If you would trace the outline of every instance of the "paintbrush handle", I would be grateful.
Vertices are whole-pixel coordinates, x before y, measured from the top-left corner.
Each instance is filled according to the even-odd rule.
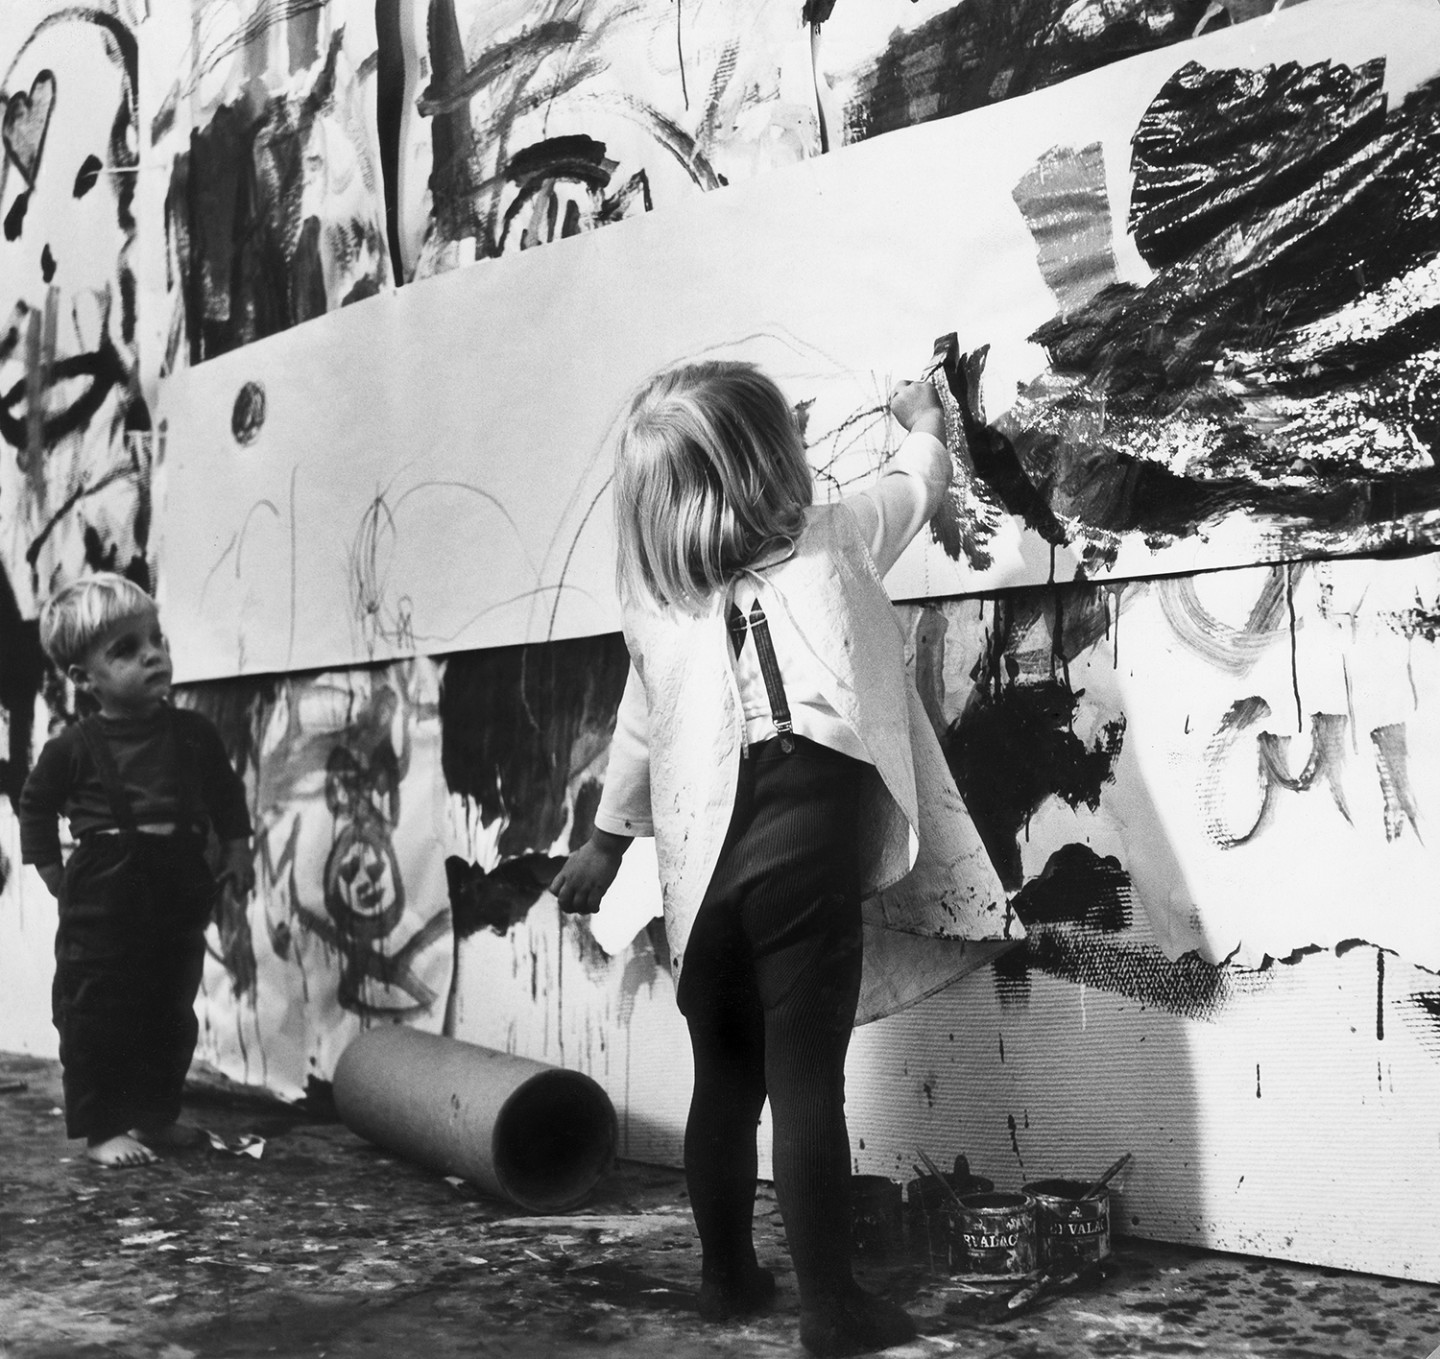
[[[1082,1200],[1092,1198],[1126,1165],[1133,1159],[1133,1152],[1127,1152],[1119,1158],[1095,1181],[1091,1184],[1081,1196]]]
[[[917,1153],[929,1173],[934,1176],[947,1191],[957,1207],[963,1210],[964,1206],[955,1188],[941,1172],[929,1156],[921,1149],[917,1148]]]

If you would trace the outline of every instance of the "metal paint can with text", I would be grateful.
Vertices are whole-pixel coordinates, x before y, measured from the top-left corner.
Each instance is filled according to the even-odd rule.
[[[852,1246],[858,1255],[884,1258],[898,1254],[903,1244],[902,1190],[900,1185],[886,1177],[877,1175],[851,1175],[852,1222]]]
[[[1024,1191],[1035,1199],[1038,1254],[1040,1266],[1047,1270],[1069,1273],[1099,1262],[1110,1255],[1109,1194],[1104,1187],[1092,1198],[1082,1197],[1089,1186],[1084,1182],[1061,1178],[1051,1178],[1025,1184]]]
[[[956,1210],[956,1221],[965,1272],[978,1274],[1026,1276],[1036,1269],[1035,1199],[1023,1192],[994,1192],[963,1195]]]

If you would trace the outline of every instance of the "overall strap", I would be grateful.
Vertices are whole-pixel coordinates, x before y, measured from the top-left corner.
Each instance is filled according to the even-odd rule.
[[[182,832],[192,831],[205,824],[204,801],[200,789],[195,749],[185,735],[177,708],[170,706],[166,709],[178,767],[178,802],[175,823]]]
[[[779,737],[781,748],[787,755],[794,749],[793,725],[766,615],[757,597],[747,619],[733,602],[726,618],[737,657],[742,647],[747,631],[754,639],[759,663],[771,709],[772,720]]]
[[[132,808],[125,794],[111,749],[95,719],[86,717],[78,723],[79,730],[111,806],[112,815],[122,831],[134,834],[137,828]]]

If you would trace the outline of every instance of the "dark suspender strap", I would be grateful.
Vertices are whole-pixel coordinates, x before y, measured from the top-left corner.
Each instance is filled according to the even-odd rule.
[[[197,753],[185,735],[177,710],[173,707],[166,708],[178,766],[178,804],[175,822],[180,831],[189,833],[203,827],[205,820],[203,812],[204,801],[200,792]]]
[[[136,824],[130,804],[125,795],[116,764],[108,743],[91,718],[84,718],[78,723],[80,732],[110,804],[113,816],[121,830],[130,833],[136,832]]]
[[[788,754],[794,749],[791,716],[766,616],[757,598],[748,618],[749,630],[755,641],[760,666],[772,712],[772,720],[778,733],[782,750]]]

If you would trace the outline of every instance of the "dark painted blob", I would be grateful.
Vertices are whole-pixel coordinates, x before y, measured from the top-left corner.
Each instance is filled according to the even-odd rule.
[[[1258,518],[1269,552],[1304,556],[1434,539],[1440,514],[1440,288],[1440,81],[1423,87],[1387,115],[1375,64],[1209,72],[1191,62],[1174,74],[1149,109],[1135,135],[1133,233],[1157,271],[1147,285],[1116,283],[1034,333],[1052,361],[996,426],[1015,446],[1021,468],[1056,514],[1084,538],[1087,565],[1108,566],[1119,534],[1141,534],[1153,548],[1192,535],[1217,516],[1240,510]]]
[[[1077,586],[998,597],[993,603],[993,624],[973,678],[977,681],[964,708],[944,734],[941,742],[949,767],[1004,886],[1013,891],[1023,884],[1020,832],[1037,809],[1052,796],[1074,807],[1098,808],[1103,786],[1113,780],[1113,767],[1124,739],[1123,717],[1107,724],[1089,746],[1076,735],[1072,725],[1083,691],[1073,691],[1065,675],[1054,670],[1066,662],[1066,604],[1073,604],[1077,622],[1070,645],[1079,647],[1104,614],[1102,593]],[[1026,638],[1038,624],[1053,639],[1050,673],[1022,673],[1021,651]]]
[[[166,203],[167,230],[179,273],[190,362],[198,363],[325,313],[332,306],[326,275],[339,279],[334,305],[345,305],[377,294],[388,278],[388,247],[381,237],[378,204],[369,217],[345,184],[358,173],[336,128],[345,120],[337,110],[337,86],[345,35],[338,28],[301,93],[269,94],[264,71],[190,136],[188,149],[175,158]]]
[[[1202,0],[1115,0],[1104,5],[1074,5],[1071,0],[967,0],[906,33],[897,29],[883,53],[857,75],[857,93],[844,110],[844,141],[854,142],[937,118],[946,117],[1040,89],[1119,60],[1190,38],[1206,6]],[[1081,21],[1067,24],[1067,14]]]
[[[441,691],[442,767],[448,788],[474,804],[484,825],[504,818],[497,845],[501,859],[548,850],[565,829],[573,784],[609,741],[629,662],[623,640],[615,634],[540,644],[485,649],[452,656],[446,662]],[[589,835],[578,814],[572,826],[572,843]],[[593,800],[585,795],[583,805],[593,817]]]
[[[502,936],[525,917],[566,861],[561,857],[527,853],[505,861],[490,872],[457,856],[446,857],[446,869],[454,930],[457,939],[464,939],[485,927]]]
[[[0,756],[0,794],[10,799],[12,807],[16,804],[31,766],[32,746],[37,735],[34,731],[35,708],[47,673],[47,663],[40,646],[38,622],[22,618],[4,566],[0,561],[0,707],[8,737],[7,749]]]
[[[988,345],[970,353],[960,353],[954,334],[937,342],[937,352],[949,392],[954,399],[961,432],[960,467],[930,525],[931,536],[954,560],[964,556],[975,569],[987,568],[993,561],[986,545],[998,529],[1005,513],[1017,516],[1054,547],[1063,543],[1068,535],[1021,464],[1014,443],[996,427],[986,423],[982,384]]]

